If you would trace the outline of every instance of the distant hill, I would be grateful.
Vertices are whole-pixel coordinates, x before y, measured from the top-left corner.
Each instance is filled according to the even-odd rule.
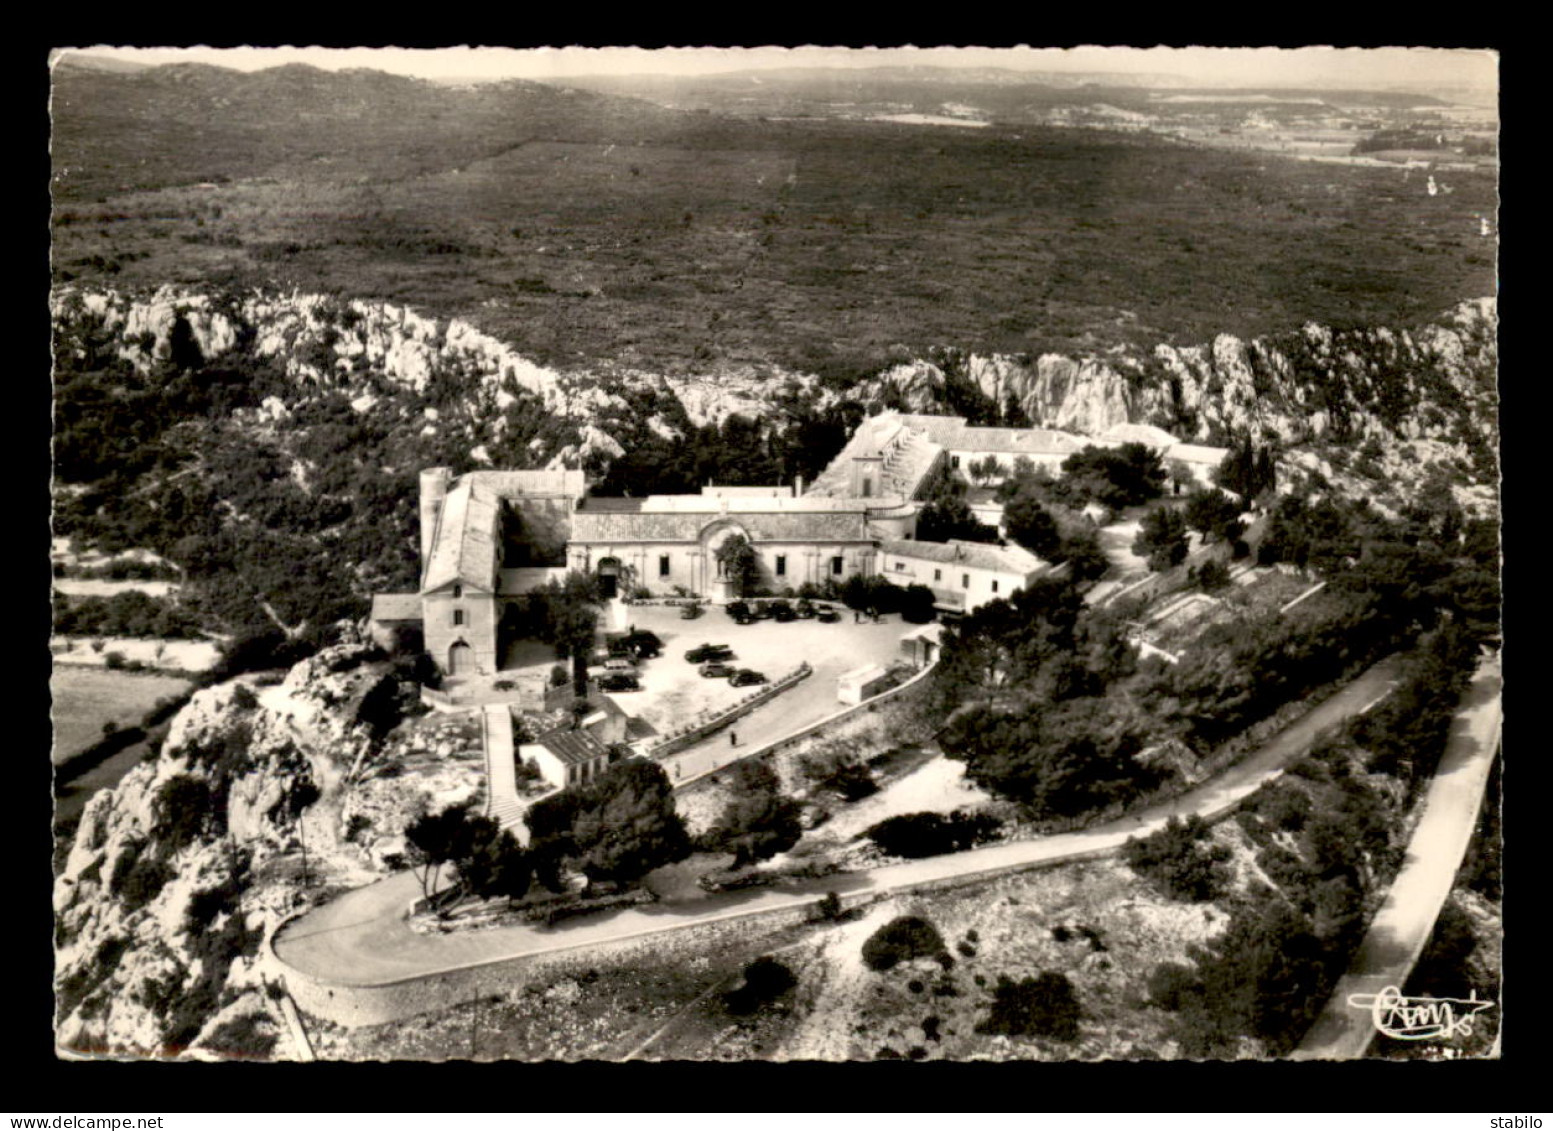
[[[297,64],[250,72],[192,63],[112,70],[70,56],[53,72],[54,187],[58,200],[79,200],[128,191],[265,176],[384,181],[451,168],[539,138],[564,137],[570,140],[634,139],[673,130],[675,114],[650,104],[518,80],[461,89],[365,69],[332,72]]]
[[[95,55],[72,50],[67,53],[61,54],[53,64],[56,71],[61,68],[122,74],[134,73],[148,69],[151,65],[107,56]]]

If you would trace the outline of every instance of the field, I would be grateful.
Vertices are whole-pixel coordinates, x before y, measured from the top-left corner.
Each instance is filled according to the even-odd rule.
[[[178,695],[191,686],[190,681],[162,675],[95,670],[71,666],[57,666],[50,677],[55,741],[52,759],[56,765],[84,750],[103,737],[103,724],[111,722],[121,728],[137,724],[160,698]]]
[[[684,372],[772,362],[842,376],[936,346],[1036,353],[1283,331],[1307,323],[1403,325],[1430,318],[1464,298],[1494,293],[1493,244],[1479,235],[1477,218],[1495,210],[1493,175],[1459,174],[1452,193],[1430,198],[1399,169],[1350,168],[1188,147],[1145,136],[1029,126],[952,130],[893,123],[735,120],[657,110],[626,113],[617,100],[512,91],[506,116],[448,93],[398,102],[395,120],[361,110],[348,137],[331,117],[364,102],[349,76],[265,78],[267,96],[299,110],[309,127],[288,141],[261,117],[204,115],[197,134],[156,136],[149,164],[136,165],[105,132],[121,119],[98,104],[113,93],[138,104],[140,119],[185,112],[203,77],[194,74],[174,96],[142,84],[118,88],[100,76],[55,105],[61,141],[55,236],[57,277],[127,285],[275,285],[408,302],[432,314],[464,316],[538,360],[563,365],[610,361]],[[419,121],[423,144],[400,152]]]

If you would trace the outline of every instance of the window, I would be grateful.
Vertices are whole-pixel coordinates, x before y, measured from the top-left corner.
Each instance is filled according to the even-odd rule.
[[[670,573],[670,556],[666,554],[659,555],[658,566],[658,573],[660,577],[667,577]]]
[[[840,556],[836,556],[831,558],[831,574],[838,576],[842,574],[844,566],[844,559]]]
[[[865,477],[862,481],[862,497],[867,498],[871,497],[872,493],[872,479]]]
[[[895,564],[895,570],[898,572],[903,572],[906,570],[906,566],[904,562],[898,561]]]
[[[942,580],[942,570],[935,568],[934,571],[934,581],[937,582]]]
[[[453,618],[452,623],[456,626],[460,626],[465,623],[464,614],[464,610],[456,608],[453,611]]]
[[[996,579],[991,582],[991,593],[999,593],[999,583]]]
[[[775,559],[775,575],[780,577],[786,575],[787,560],[786,555],[777,555]]]
[[[454,599],[460,599],[462,595],[462,585],[455,584],[452,595]]]
[[[962,574],[962,588],[969,589],[970,585],[970,578],[969,574]]]
[[[951,458],[951,469],[959,469],[960,465],[960,457],[954,454]]]

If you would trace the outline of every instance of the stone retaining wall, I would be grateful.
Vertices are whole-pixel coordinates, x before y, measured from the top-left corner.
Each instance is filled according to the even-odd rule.
[[[676,941],[699,947],[739,933],[759,919],[763,932],[803,921],[813,913],[820,896],[797,905],[739,913],[701,924],[687,926],[668,923],[650,932],[609,942],[584,943],[570,949],[509,958],[440,973],[369,986],[337,985],[313,978],[287,966],[273,951],[273,943],[266,947],[265,958],[275,976],[282,979],[296,1005],[308,1015],[352,1028],[395,1021],[491,996],[507,995],[533,981],[624,960],[661,949],[663,933],[672,931]]]

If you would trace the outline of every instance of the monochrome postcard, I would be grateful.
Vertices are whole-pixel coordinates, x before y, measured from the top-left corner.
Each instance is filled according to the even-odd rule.
[[[136,48],[83,44],[50,53],[54,1038],[58,1058],[223,1061],[974,1061],[1479,1059],[1501,1055],[1500,460],[1497,366],[1498,56],[1457,48]]]

